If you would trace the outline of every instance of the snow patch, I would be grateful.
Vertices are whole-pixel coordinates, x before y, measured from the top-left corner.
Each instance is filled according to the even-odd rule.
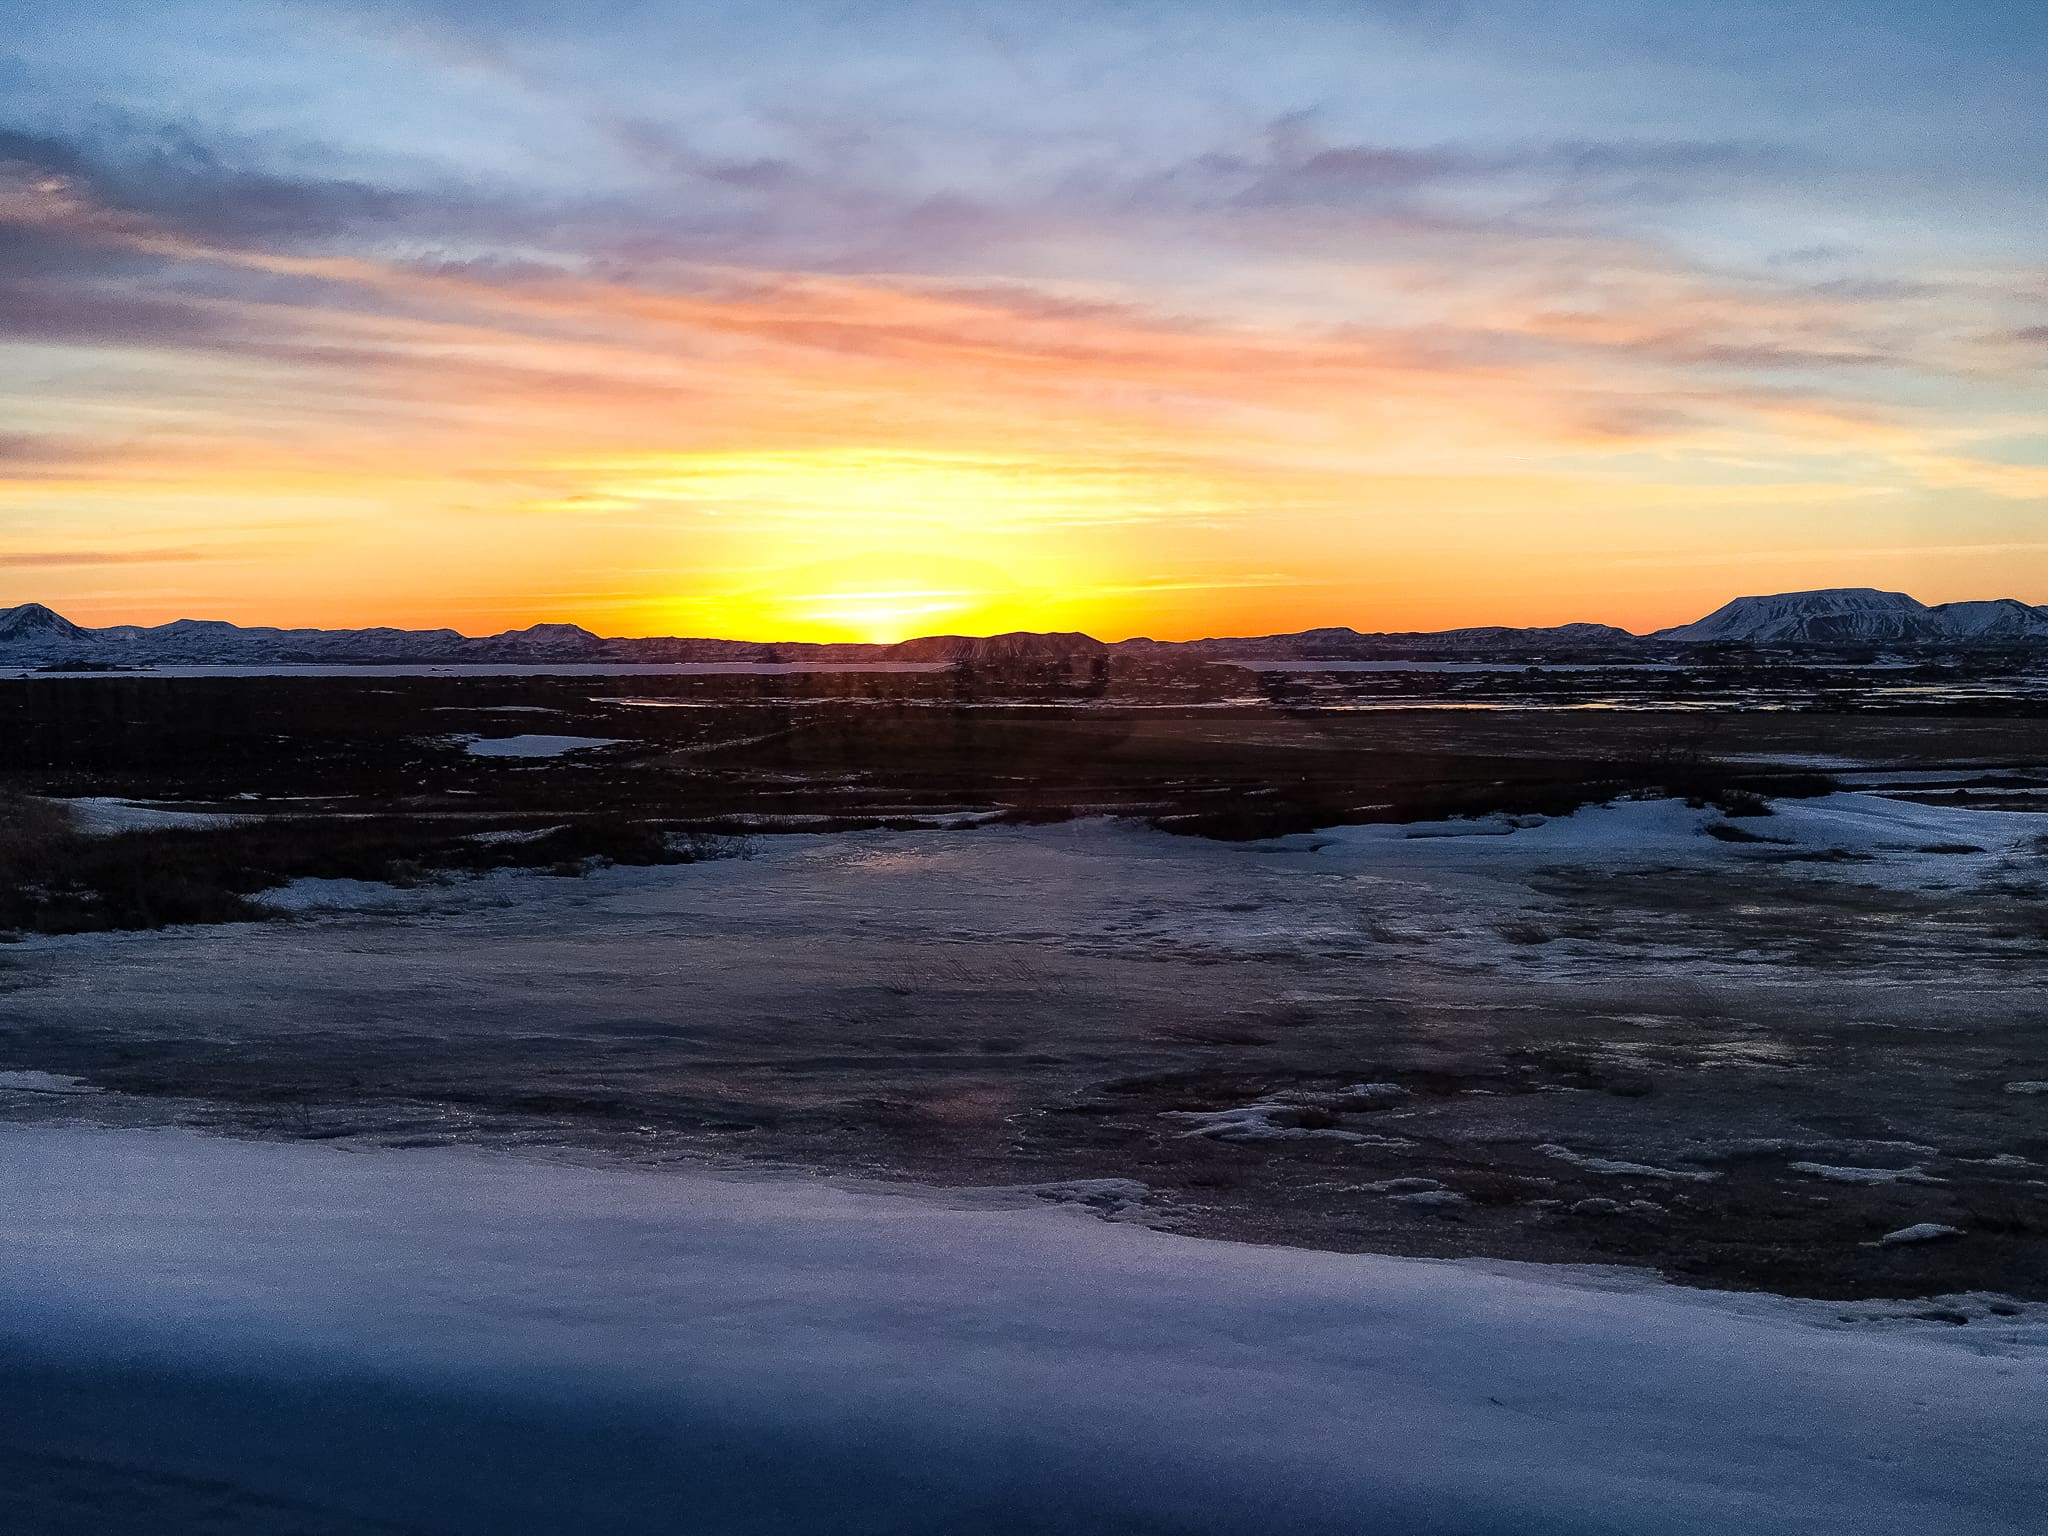
[[[74,829],[88,836],[107,836],[134,831],[215,829],[233,826],[251,818],[215,813],[190,811],[160,804],[147,804],[110,797],[78,797],[52,801],[70,812]]]
[[[499,829],[480,831],[467,834],[468,841],[486,845],[518,845],[536,842],[556,833],[567,830],[567,824],[559,824],[551,826],[527,829]]]
[[[1827,1165],[1815,1162],[1799,1161],[1788,1164],[1791,1171],[1835,1183],[1870,1186],[1903,1183],[1929,1185],[1944,1182],[1917,1166],[1900,1169]]]
[[[521,734],[506,737],[490,738],[469,738],[465,744],[465,751],[471,756],[493,758],[555,758],[571,752],[622,744],[620,739],[566,735]]]
[[[0,1070],[0,1091],[20,1092],[68,1096],[96,1094],[103,1091],[79,1077],[32,1069]]]
[[[1385,1146],[1409,1145],[1405,1140],[1357,1132],[1318,1123],[1329,1119],[1334,1112],[1361,1112],[1384,1108],[1407,1097],[1408,1091],[1396,1083],[1362,1081],[1331,1092],[1307,1090],[1282,1091],[1251,1105],[1216,1111],[1168,1111],[1162,1117],[1187,1122],[1191,1127],[1182,1136],[1232,1142],[1263,1142],[1317,1138]]]
[[[2028,813],[1921,804],[1868,793],[1844,792],[1810,798],[1774,800],[1772,816],[1741,820],[1739,827],[1769,841],[1751,843],[1706,835],[1722,818],[1719,812],[1674,798],[1622,800],[1555,817],[1501,815],[1427,823],[1334,826],[1310,835],[1324,857],[1360,856],[1375,864],[1426,857],[1491,865],[1497,861],[1618,867],[1716,863],[1834,855],[1870,861],[1862,877],[1881,877],[1898,871],[1914,881],[1936,871],[1949,875],[2014,851],[2040,832],[2042,824]],[[1930,848],[1956,849],[1967,845],[1981,852],[1928,854]]]
[[[385,910],[409,910],[419,905],[420,894],[383,883],[344,878],[304,877],[283,886],[258,892],[249,898],[252,902],[279,911],[306,914],[328,912],[340,913]]]
[[[1408,1097],[1408,1090],[1398,1084],[1389,1082],[1368,1082],[1352,1084],[1338,1090],[1335,1098],[1345,1108],[1362,1108],[1383,1107]]]
[[[1304,1120],[1316,1118],[1312,1105],[1269,1101],[1218,1111],[1166,1111],[1162,1117],[1187,1123],[1192,1127],[1181,1136],[1229,1142],[1263,1142],[1312,1139],[1363,1142],[1371,1139],[1367,1135],[1338,1128],[1303,1124]]]
[[[1391,1195],[1411,1195],[1439,1191],[1445,1188],[1439,1179],[1417,1176],[1405,1176],[1358,1186],[1362,1191]]]
[[[1893,1246],[1920,1243],[1965,1235],[1962,1229],[1950,1225],[1928,1222],[1916,1224],[1887,1233],[1878,1240],[1879,1246]]]
[[[1126,1178],[1106,1177],[1077,1179],[1024,1186],[1026,1192],[1040,1200],[1083,1207],[1109,1220],[1140,1219],[1155,1196],[1153,1190],[1142,1181]]]
[[[1606,1217],[1626,1215],[1655,1216],[1664,1214],[1664,1208],[1654,1202],[1639,1199],[1626,1202],[1604,1197],[1590,1197],[1575,1202],[1568,1208],[1571,1214],[1586,1217]]]
[[[1468,1197],[1455,1191],[1441,1189],[1398,1194],[1389,1197],[1397,1203],[1416,1208],[1433,1209],[1454,1209],[1470,1204]]]
[[[1715,1171],[1670,1169],[1657,1166],[1578,1153],[1558,1144],[1542,1144],[1533,1149],[1539,1153],[1559,1159],[1585,1171],[1607,1175],[1650,1178],[1669,1181],[1706,1182],[1722,1177]]]
[[[1355,1187],[1363,1192],[1383,1195],[1396,1203],[1419,1209],[1453,1209],[1470,1205],[1469,1197],[1445,1187],[1440,1180],[1424,1177],[1398,1177]]]

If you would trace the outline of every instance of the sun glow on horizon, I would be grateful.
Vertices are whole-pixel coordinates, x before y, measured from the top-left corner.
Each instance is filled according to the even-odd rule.
[[[932,625],[943,624],[944,617],[967,612],[980,594],[963,590],[945,591],[917,588],[888,591],[862,591],[793,595],[787,601],[794,605],[811,605],[811,622],[842,624],[858,632],[858,639],[873,643],[892,643],[928,631]]]
[[[686,540],[699,564],[696,592],[671,605],[677,621],[709,622],[721,633],[788,640],[888,642],[951,629],[977,633],[1052,627],[1125,577],[1127,532],[1161,523],[1232,516],[1230,500],[1187,468],[1152,461],[890,448],[825,447],[772,451],[666,452],[565,460],[548,469],[576,485],[569,502],[660,517]]]

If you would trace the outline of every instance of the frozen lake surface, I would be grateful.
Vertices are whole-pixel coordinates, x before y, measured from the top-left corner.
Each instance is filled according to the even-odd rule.
[[[1872,1309],[1676,1290],[1614,1272],[1445,1263],[1205,1242],[1093,1219],[1024,1193],[889,1194],[799,1178],[595,1168],[458,1149],[362,1152],[151,1131],[49,1126],[0,1129],[0,1513],[20,1531],[288,1533],[1135,1532],[1469,1533],[1478,1536],[1701,1532],[2011,1536],[2039,1530],[2039,1449],[2048,1427],[2048,1355],[2040,1322],[1936,1331],[1869,1320]]]

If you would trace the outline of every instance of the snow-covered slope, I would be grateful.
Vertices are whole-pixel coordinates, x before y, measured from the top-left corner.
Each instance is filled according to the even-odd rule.
[[[1866,588],[1842,588],[1738,598],[1694,623],[1659,632],[1654,638],[1688,643],[1721,642],[1778,645],[1819,644],[1952,644],[2048,641],[2048,610],[2008,599],[1927,606],[1906,594]]]
[[[1893,642],[1933,635],[1934,626],[1925,607],[1906,594],[1866,589],[1832,589],[1737,598],[1699,621],[1660,633],[1660,638],[1691,642],[1733,641],[1755,643],[1844,642]]]
[[[1932,606],[1928,611],[1939,618],[1946,632],[1956,640],[1979,640],[1989,642],[2021,642],[2048,641],[2048,607],[2034,607],[2013,599],[1954,602]]]
[[[11,650],[43,646],[64,646],[88,642],[92,634],[39,603],[26,603],[0,611],[0,648]]]
[[[0,1443],[10,1530],[160,1536],[166,1532],[638,1536],[791,1532],[1238,1536],[1614,1536],[2019,1536],[2040,1530],[2040,1433],[2048,1398],[2038,1322],[1928,1325],[1906,1308],[1677,1291],[1636,1275],[1438,1262],[1191,1240],[1082,1216],[1023,1194],[893,1194],[684,1168],[596,1168],[447,1150],[366,1151],[205,1138],[187,1131],[1,1128]]]

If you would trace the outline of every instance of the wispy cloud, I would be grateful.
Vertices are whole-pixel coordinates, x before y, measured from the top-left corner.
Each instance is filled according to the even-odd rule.
[[[54,568],[129,565],[152,565],[200,561],[209,558],[204,551],[194,549],[0,550],[0,568]]]

